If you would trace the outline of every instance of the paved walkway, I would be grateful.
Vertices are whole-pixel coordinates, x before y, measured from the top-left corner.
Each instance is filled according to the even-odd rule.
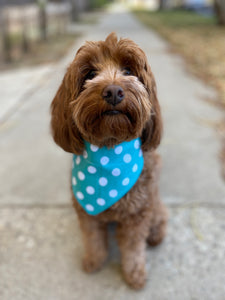
[[[186,300],[195,299],[214,300],[223,300],[225,293],[225,270],[224,266],[225,248],[224,232],[225,224],[225,185],[221,180],[218,157],[219,138],[213,128],[207,125],[219,120],[221,113],[202,99],[214,96],[214,91],[186,72],[185,65],[182,59],[169,53],[168,46],[161,38],[138,23],[130,13],[114,11],[103,16],[98,25],[93,26],[76,44],[73,50],[59,64],[47,66],[46,77],[19,100],[12,106],[4,124],[0,128],[0,155],[1,159],[0,180],[0,300],[7,300],[75,300],[123,299]],[[160,149],[164,164],[161,180],[161,197],[170,209],[170,218],[167,238],[163,244],[157,248],[148,250],[148,267],[149,278],[145,289],[138,292],[130,290],[125,284],[121,276],[118,250],[112,235],[110,257],[103,270],[93,275],[87,275],[81,269],[80,259],[83,251],[76,216],[71,206],[69,190],[69,174],[71,157],[55,146],[50,137],[49,122],[49,106],[68,64],[83,41],[104,39],[110,31],[115,31],[121,36],[132,38],[146,51],[158,84],[159,96],[163,112],[165,132]],[[13,74],[0,85],[0,95],[4,89],[6,95],[17,80]],[[33,87],[27,79],[24,84]],[[22,82],[19,91],[25,87]]]

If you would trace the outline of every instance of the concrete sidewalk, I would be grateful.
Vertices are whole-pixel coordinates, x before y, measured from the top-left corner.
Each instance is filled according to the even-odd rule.
[[[41,300],[75,300],[123,299],[186,300],[194,299],[215,300],[223,300],[225,296],[225,270],[224,266],[225,248],[224,232],[225,224],[225,185],[220,176],[218,154],[220,142],[216,132],[207,124],[217,121],[221,118],[221,113],[201,99],[215,96],[214,91],[186,72],[184,63],[182,59],[169,53],[168,46],[161,38],[138,23],[131,14],[116,10],[103,15],[98,24],[92,27],[76,44],[73,50],[58,64],[47,66],[48,73],[35,90],[22,100],[22,105],[17,105],[17,109],[0,128],[0,155],[1,159],[0,180],[0,300]],[[112,31],[116,31],[119,36],[130,37],[142,47],[146,52],[156,78],[164,121],[164,136],[160,149],[164,165],[161,178],[161,194],[163,201],[169,206],[170,216],[167,237],[162,245],[157,248],[147,250],[149,279],[144,290],[137,292],[130,290],[123,281],[120,270],[118,249],[112,231],[110,256],[106,265],[100,272],[92,275],[85,274],[81,268],[82,244],[76,216],[71,206],[69,189],[71,156],[55,146],[50,136],[49,121],[49,106],[61,81],[67,65],[72,59],[76,51],[85,40],[96,40],[103,39]],[[0,90],[13,86],[13,77],[9,77]]]

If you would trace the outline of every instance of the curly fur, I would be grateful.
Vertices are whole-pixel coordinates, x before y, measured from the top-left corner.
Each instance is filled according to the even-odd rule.
[[[101,147],[105,145],[111,147],[124,141],[128,141],[141,136],[145,164],[142,173],[134,187],[119,201],[107,210],[96,216],[90,216],[84,211],[73,196],[73,203],[78,215],[84,241],[85,253],[83,260],[83,268],[88,272],[95,271],[101,267],[107,256],[107,222],[117,222],[117,236],[121,254],[122,269],[126,282],[132,287],[138,289],[144,286],[146,280],[145,259],[146,240],[152,246],[160,243],[165,234],[167,219],[166,209],[160,201],[158,191],[158,181],[160,165],[160,159],[155,150],[160,142],[162,130],[162,123],[159,104],[157,98],[155,80],[145,54],[134,42],[128,39],[117,39],[116,34],[112,32],[105,41],[93,42],[88,42],[78,50],[75,58],[69,67],[51,105],[52,117],[51,124],[53,137],[56,143],[66,151],[80,155],[84,149],[84,140]],[[116,105],[117,115],[110,115],[105,113],[113,107],[103,99],[102,94],[103,89],[111,84],[118,85],[123,89],[125,96],[122,102]],[[94,72],[93,78],[89,78],[90,71]],[[129,74],[125,73],[129,67]]]

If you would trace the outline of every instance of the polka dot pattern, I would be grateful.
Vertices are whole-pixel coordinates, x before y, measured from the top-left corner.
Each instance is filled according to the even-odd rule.
[[[87,204],[86,207],[87,210],[91,212],[95,210],[94,209],[93,205],[89,204]]]
[[[118,168],[114,168],[112,171],[112,175],[115,176],[119,176],[121,174],[121,170]]]
[[[123,158],[123,159],[125,163],[129,163],[132,159],[131,155],[129,154],[125,154]]]
[[[78,172],[78,177],[80,180],[84,180],[85,178],[85,176],[83,172],[81,171]]]
[[[100,187],[101,186],[106,186],[108,182],[107,178],[103,177],[102,176],[99,180]]]
[[[95,189],[91,186],[87,186],[86,190],[89,195],[93,195],[95,193]]]
[[[122,153],[123,149],[123,147],[121,146],[117,146],[115,149],[115,153],[118,155]]]
[[[81,159],[79,155],[76,159],[76,165],[79,165],[81,161]]]
[[[96,168],[92,166],[88,166],[88,168],[87,168],[89,173],[94,174],[98,171],[97,170]]]
[[[105,147],[99,148],[98,146],[85,142],[85,149],[82,155],[73,155],[72,170],[72,189],[77,200],[88,214],[95,215],[107,209],[122,198],[132,187],[139,177],[143,168],[143,155],[141,149],[141,141],[139,138],[129,142],[125,142],[121,144],[109,149]]]
[[[79,200],[83,200],[84,198],[84,196],[82,192],[78,191],[76,194],[76,195]]]
[[[112,198],[114,198],[118,195],[118,191],[115,189],[111,190],[110,189],[109,196]]]
[[[101,206],[105,205],[106,201],[102,198],[98,198],[97,200],[97,204]]]
[[[92,152],[97,152],[99,148],[98,147],[94,145],[90,145],[90,148]]]
[[[131,180],[127,177],[128,178],[123,179],[122,184],[124,186],[128,185],[130,181]]]
[[[132,172],[136,172],[138,169],[138,165],[135,163],[132,168]]]
[[[103,158],[102,156],[100,160],[101,164],[101,165],[105,166],[107,163],[108,165],[109,159],[107,156],[103,156]]]
[[[77,181],[75,177],[73,175],[72,180],[72,185],[76,185],[77,183]]]
[[[135,140],[134,144],[134,148],[137,149],[141,148],[140,147],[140,141],[139,140]]]
[[[83,156],[86,160],[88,157],[88,155],[86,149],[83,154]]]

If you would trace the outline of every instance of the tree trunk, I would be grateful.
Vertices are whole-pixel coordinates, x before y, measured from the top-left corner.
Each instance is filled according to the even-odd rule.
[[[159,8],[157,9],[162,10],[165,8],[165,4],[166,0],[159,0]]]
[[[74,22],[78,21],[79,15],[79,11],[78,7],[77,2],[76,0],[70,0],[71,8],[71,18],[72,22]]]
[[[0,21],[2,34],[3,48],[4,61],[8,63],[12,61],[12,53],[11,55],[12,46],[9,29],[9,21],[7,12],[3,13],[3,11],[1,11]]]
[[[26,25],[24,21],[22,32],[22,52],[26,54],[27,53],[28,53],[30,48],[29,45],[29,39],[27,34]]]
[[[225,1],[223,0],[215,0],[214,2],[214,6],[216,17],[217,15],[218,24],[223,25],[225,25]]]
[[[40,34],[41,40],[47,41],[47,14],[46,12],[47,0],[38,0],[39,12],[39,22]]]

